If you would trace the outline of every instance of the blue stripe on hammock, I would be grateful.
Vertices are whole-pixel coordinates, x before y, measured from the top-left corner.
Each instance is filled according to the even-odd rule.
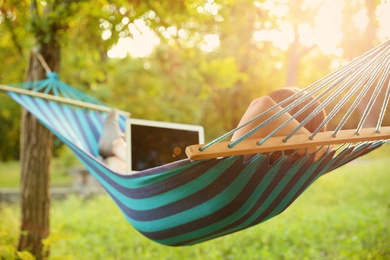
[[[76,134],[70,134],[74,131],[68,121],[64,120],[63,112],[57,104],[53,102],[48,103],[48,104],[50,107],[51,108],[47,110],[50,111],[53,115],[54,117],[60,119],[58,123],[59,128],[57,127],[57,130],[63,135],[69,139],[73,141],[76,141],[78,138]]]
[[[96,139],[93,135],[93,133],[88,123],[87,117],[88,115],[87,113],[83,113],[80,109],[75,109],[74,112],[75,116],[74,116],[77,121],[79,126],[83,133],[83,138],[86,142],[89,148],[89,151],[95,156],[97,156],[97,146]],[[95,141],[95,142],[92,141],[96,140]]]
[[[72,107],[67,106],[69,107],[64,106],[63,109],[62,119],[66,120],[66,121],[70,127],[71,126],[72,131],[69,131],[67,134],[72,136],[72,139],[77,140],[76,142],[73,142],[78,145],[78,147],[85,149],[87,151],[92,153],[86,146],[84,141],[80,140],[82,135],[80,132],[82,131],[78,128],[78,126],[73,117],[73,111]],[[67,139],[67,135],[64,135],[64,139]]]

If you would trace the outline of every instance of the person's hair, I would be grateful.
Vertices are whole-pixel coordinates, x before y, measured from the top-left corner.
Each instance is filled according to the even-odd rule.
[[[294,87],[285,87],[287,88],[282,88],[271,92],[268,96],[272,98],[278,104],[286,99],[291,97],[291,96],[297,94],[293,99],[290,100],[290,101],[280,105],[280,106],[284,108],[289,105],[296,100],[306,94],[305,91],[298,95],[297,93],[301,91],[301,89]],[[322,123],[326,116],[325,110],[322,110],[312,118],[304,127],[312,133],[317,129],[320,123]],[[305,119],[319,106],[322,104],[318,101],[316,101],[295,118],[300,123]],[[315,98],[311,96],[308,96],[299,104],[288,111],[292,116],[295,114]],[[326,124],[320,130],[320,132],[326,131]]]

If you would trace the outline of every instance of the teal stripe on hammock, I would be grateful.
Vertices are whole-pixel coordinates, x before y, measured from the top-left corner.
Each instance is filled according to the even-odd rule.
[[[198,206],[191,209],[191,211],[195,210],[198,211],[202,211],[203,213],[200,217],[205,217],[205,215],[203,214],[211,214],[215,211],[214,207],[221,207],[218,203],[216,206],[215,202],[219,199],[223,199],[224,193],[222,193],[216,196],[219,198],[214,198],[203,204]],[[178,214],[177,217],[181,216],[183,218],[178,220],[181,222],[174,220],[171,220],[176,223],[175,227],[179,226],[183,224],[188,223],[191,225],[187,217],[182,214]],[[138,226],[133,222],[136,228],[140,230],[141,231],[145,231]],[[249,180],[247,179],[249,178],[242,176],[246,174],[239,175],[245,179],[245,183]],[[235,186],[237,186],[237,182],[236,182],[231,185],[231,189]],[[168,227],[164,226],[163,225],[161,230],[164,230]],[[224,200],[226,201],[221,201],[224,203],[230,202],[230,200]],[[184,217],[184,221],[183,223],[183,219]],[[204,212],[205,210],[207,213]],[[171,216],[170,219],[172,219]]]
[[[191,167],[200,163],[202,162],[200,161],[194,161],[189,165],[178,168],[174,168],[166,171],[167,172],[156,173],[146,176],[142,176],[136,183],[131,179],[135,178],[139,179],[138,178],[137,174],[128,175],[128,178],[124,179],[122,185],[124,186],[131,189],[136,189],[149,186],[150,185],[158,183],[180,174],[187,169]]]
[[[253,225],[254,220],[255,220],[267,209],[269,205],[281,191],[284,186],[288,183],[292,176],[299,168],[298,165],[287,172],[285,176],[281,180],[279,184],[272,190],[271,194],[267,194],[266,200],[262,203],[260,207],[256,209],[254,213],[241,223],[225,231],[212,235],[206,238],[202,238],[202,240],[206,239],[207,240],[211,238],[218,237],[225,234],[231,233],[236,231],[241,230]],[[271,169],[267,174],[268,178],[268,182],[266,186],[262,185],[259,185],[255,193],[257,196],[253,198],[253,205],[249,208],[251,209],[261,197],[266,188],[276,176],[281,165],[286,160],[280,160],[280,166],[276,169]],[[225,220],[226,224],[229,225],[235,220],[229,219],[230,220]],[[181,241],[179,240],[174,243]]]
[[[31,101],[35,104],[38,111],[42,111],[40,112],[44,115],[43,118],[46,122],[50,122],[53,126],[53,128],[59,132],[63,129],[61,126],[62,124],[54,114],[53,116],[51,109],[49,108],[47,108],[46,104],[42,99],[32,98]],[[47,103],[50,104],[50,102]]]
[[[88,128],[91,136],[90,137],[91,153],[97,158],[99,158],[98,144],[99,138],[103,130],[103,122],[104,120],[102,116],[101,112],[96,111],[92,110],[88,110],[86,114],[86,117],[88,124],[86,127]],[[84,111],[85,112],[82,108],[76,108],[82,112]],[[67,106],[62,106],[65,107]]]
[[[126,118],[127,120],[126,116],[120,114],[118,117],[118,122],[120,129],[124,132],[125,132],[126,126]]]
[[[284,160],[281,160],[273,166],[266,174],[266,175],[257,186],[255,190],[246,200],[244,204],[240,207],[233,213],[221,220],[215,223],[189,233],[174,237],[162,240],[156,240],[157,242],[165,244],[175,244],[184,241],[193,239],[195,237],[200,237],[205,236],[221,229],[240,219],[255,208],[256,204],[262,195],[264,190],[270,185],[275,176],[278,172],[281,166],[284,162]],[[257,164],[256,171],[262,163],[268,163],[262,159],[264,158],[258,158],[250,163]],[[259,175],[264,173],[255,172],[255,174]],[[245,168],[244,170],[244,174],[248,174]],[[264,161],[260,164],[259,161]],[[200,240],[204,240],[203,238]]]
[[[133,221],[131,219],[127,219],[131,222]]]
[[[59,136],[68,139],[72,142],[78,144],[79,148],[85,149],[90,152],[89,146],[84,142],[80,138],[82,130],[78,126],[77,122],[74,119],[73,109],[69,106],[63,106],[63,109],[60,108],[56,102],[50,101],[45,101],[39,98],[35,98],[24,95],[19,95],[13,92],[9,92],[10,96],[21,105],[27,104],[28,110],[33,114],[47,127],[51,130],[57,132]],[[83,130],[90,129],[90,126],[84,125],[86,127]],[[53,110],[60,113],[61,114],[57,114],[53,113]],[[57,116],[59,115],[64,115],[61,117]],[[68,127],[71,125],[73,127]]]
[[[245,226],[252,222],[259,217],[259,215],[263,214],[264,211],[269,208],[270,205],[285,188],[292,180],[295,174],[298,174],[298,171],[307,163],[309,159],[308,156],[307,157],[292,165],[292,167],[278,183],[277,185],[268,196],[266,200],[262,203],[261,207],[257,210],[255,214],[245,222],[242,224]],[[311,172],[308,172],[302,175],[303,176],[307,175],[310,176]],[[293,185],[295,186],[298,184],[296,183]]]
[[[28,104],[28,110],[37,117],[38,120],[50,130],[59,135],[62,133],[58,132],[58,129],[54,128],[50,125],[47,122],[42,114],[42,113],[40,109],[37,105],[37,104],[33,102],[33,101],[30,97],[24,96],[23,97],[12,92],[13,93],[9,93],[12,98],[17,102],[20,104]]]
[[[89,135],[90,140],[89,143],[90,143],[91,151],[94,156],[94,157],[98,158],[100,157],[98,149],[98,146],[99,138],[101,134],[95,126],[94,118],[100,118],[101,116],[101,114],[99,112],[91,110],[90,110],[85,114],[87,115],[86,118],[88,124],[88,128],[90,133],[90,137]],[[77,109],[81,110],[83,109],[79,108]],[[103,122],[103,119],[101,119],[102,121],[100,122]]]
[[[80,146],[80,149],[83,149],[89,152],[92,152],[87,149],[87,146],[84,140],[83,142],[80,137],[82,136],[81,129],[80,130],[77,126],[77,123],[74,118],[73,109],[72,107],[68,106],[64,106],[65,110],[64,108],[63,119],[64,119],[71,125],[73,129],[72,134],[76,139],[77,137],[77,145]]]
[[[180,199],[187,197],[199,191],[205,187],[213,183],[219,176],[224,174],[227,169],[235,162],[237,158],[230,158],[220,162],[216,166],[205,172],[199,177],[194,180],[183,185],[177,188],[152,197],[148,199],[143,199],[137,202],[137,207],[134,207],[132,203],[124,204],[128,207],[135,210],[148,210],[153,209],[167,205],[175,202]],[[200,213],[193,209],[189,211],[181,214],[187,215],[187,220],[190,221],[197,218]],[[165,223],[165,221],[157,220],[157,222],[161,223],[160,226],[164,226],[167,228],[169,228],[170,223]],[[177,218],[179,222],[183,218],[182,216]],[[180,194],[179,198],[176,195]],[[123,202],[127,200],[121,200]],[[143,204],[147,204],[147,207]]]
[[[265,221],[265,219],[261,219],[257,221],[254,221],[268,208],[269,204],[265,205],[266,201],[269,203],[273,202],[269,200],[274,200],[277,196],[277,195],[269,195],[267,200],[263,203],[260,208],[256,210],[255,214],[254,214],[245,221],[226,230],[221,228],[216,230],[208,236],[202,238],[198,240],[189,241],[189,244],[194,244],[231,233],[253,226]],[[260,198],[265,188],[261,188],[260,189],[261,185],[257,188],[262,190],[258,190],[259,196],[253,199],[255,204]],[[299,181],[293,186],[299,189],[304,183],[303,181]],[[235,222],[235,219],[230,219],[228,218],[224,220],[229,225]],[[303,178],[308,179],[311,175],[311,173],[306,173],[302,175],[301,179]],[[291,193],[285,197],[289,200],[295,195]],[[282,212],[280,211],[277,212],[273,212],[273,216],[274,216]],[[179,239],[175,239],[174,244],[181,241]],[[289,178],[283,178],[285,182]],[[286,173],[290,175],[290,171]],[[270,176],[273,178],[276,176]]]
[[[76,134],[72,136],[68,133],[72,133],[74,129],[78,129],[74,127],[72,128],[67,128],[69,132],[65,131],[65,129],[61,127],[58,127],[62,124],[59,120],[58,121],[59,117],[52,114],[50,106],[47,105],[50,104],[50,101],[46,102],[42,101],[42,99],[25,96],[24,98],[20,99],[20,103],[26,102],[29,106],[29,111],[35,115],[40,121],[45,123],[50,129],[54,130],[64,137],[73,141],[85,148],[87,147]]]
[[[127,189],[136,189],[143,188],[170,178],[179,174],[191,167],[200,163],[201,162],[192,162],[191,164],[167,170],[163,172],[155,173],[146,176],[142,176],[139,174],[125,175],[121,175],[116,173],[112,171],[106,174],[106,177],[110,179],[111,184],[115,184]],[[106,167],[102,163],[98,162],[99,167]],[[113,186],[112,189],[116,189]],[[71,145],[73,144],[68,144]]]
[[[166,171],[145,176],[140,176],[140,174],[122,175],[116,173],[112,171],[107,175],[113,182],[125,188],[130,189],[136,189],[146,187],[150,185],[154,184],[167,179],[173,176],[180,174],[184,171],[191,167],[200,163],[200,161],[192,162],[191,164],[167,170]]]
[[[100,113],[93,116],[91,116],[91,122],[93,123],[90,127],[95,129],[98,134],[98,137],[96,138],[100,138],[99,137],[103,131],[103,121],[104,119],[101,113]],[[89,112],[92,113],[92,112],[93,111]]]
[[[276,216],[276,215],[281,213],[285,208],[280,208],[280,210],[268,213],[268,214],[263,217],[259,218],[258,217],[253,221],[251,223],[247,223],[246,225],[243,224],[234,226],[227,230],[222,230],[211,235],[207,237],[203,237],[201,240],[187,241],[191,244],[198,243],[202,241],[211,239],[220,236],[224,235],[244,229],[260,223],[263,222],[271,216],[270,214],[272,214],[272,216]],[[285,198],[291,203],[300,194],[299,189],[308,185],[303,182],[302,180],[313,177],[310,173],[305,171],[303,175],[301,176],[299,181],[295,182],[294,186],[290,191],[288,194],[280,194],[277,196],[281,195]],[[294,194],[294,189],[297,189],[298,194]],[[259,215],[260,217],[263,213],[268,210],[268,208]],[[275,196],[274,198],[275,200],[279,197]],[[277,201],[273,201],[273,203],[275,202],[279,202]],[[317,175],[317,173],[314,174]]]
[[[69,125],[70,125],[68,121],[64,120],[64,117],[58,115],[62,115],[62,111],[60,106],[55,102],[48,102],[47,104],[45,103],[39,103],[39,107],[40,107],[45,110],[45,113],[46,117],[40,117],[48,123],[46,124],[51,124],[56,130],[58,132],[66,138],[80,145],[82,145],[83,149],[85,149],[89,150],[84,141],[82,144],[79,137],[74,132],[74,128],[70,127]]]
[[[76,110],[73,108],[68,111],[69,115],[68,119],[69,118],[72,120],[73,126],[77,131],[76,135],[77,135],[80,141],[83,144],[82,149],[83,149],[93,154],[93,152],[91,149],[91,148],[88,143],[88,137],[86,131],[87,130],[83,128],[83,122],[78,118],[77,117]]]
[[[213,214],[219,210],[225,207],[233,200],[242,192],[243,192],[245,187],[251,179],[252,176],[258,168],[260,164],[265,163],[264,160],[258,160],[258,162],[253,162],[249,165],[241,172],[238,175],[230,185],[229,185],[221,192],[211,199],[205,203],[197,206],[190,210],[200,211],[208,205],[212,205],[211,209],[208,209],[206,213],[202,214],[203,215],[199,217],[205,217]],[[235,158],[236,160],[240,158]]]
[[[174,196],[169,200],[165,200],[165,197],[161,198],[156,197],[138,200],[134,200],[127,197],[112,186],[112,183],[106,181],[98,175],[95,176],[105,189],[114,197],[118,199],[122,203],[126,206],[131,205],[131,208],[137,210],[148,210],[157,207],[153,204],[160,206],[174,202],[178,199]],[[191,191],[189,192],[186,187],[180,187],[179,191],[177,189],[176,192],[180,192],[183,194],[183,191],[189,193],[193,193],[194,193],[196,189],[195,186],[191,186]],[[105,166],[100,163],[96,161],[91,162],[96,167],[100,169],[100,171],[109,170]],[[110,171],[106,171],[107,174],[110,173],[115,176],[119,179],[123,179],[122,176],[116,174]],[[202,184],[199,179],[197,184],[201,189],[200,185],[204,185],[204,181]],[[132,179],[133,182],[138,182],[142,177],[136,179]],[[209,176],[215,175],[215,173],[209,173]],[[166,172],[163,174],[169,175],[170,172]],[[68,145],[73,146],[69,142]],[[206,177],[205,180],[210,181]],[[160,202],[164,200],[164,204]],[[186,184],[187,186],[193,184]],[[163,193],[160,197],[165,195]],[[182,170],[184,170],[188,167],[186,167]],[[151,178],[148,175],[147,178]],[[161,175],[161,173],[157,175]]]
[[[72,108],[74,109],[70,110],[72,111],[74,121],[76,125],[75,126],[79,131],[81,139],[83,142],[85,146],[90,153],[94,154],[94,152],[90,143],[90,133],[91,135],[90,126],[86,127],[85,122],[85,117],[84,115],[81,119],[79,116],[78,111],[80,110]]]
[[[16,98],[14,99],[18,101],[19,105],[20,104],[26,103],[29,108],[33,114],[40,113],[41,113],[37,108],[35,104],[32,101],[30,97],[26,96],[20,96],[16,94],[13,96]]]
[[[252,196],[248,199],[247,199],[245,204],[237,209],[234,213],[215,223],[191,232],[177,236],[165,239],[155,240],[157,242],[163,244],[175,244],[179,242],[196,238],[201,237],[225,227],[226,226],[242,217],[242,215],[246,213],[251,210],[258,198],[255,196],[256,192],[254,192]],[[262,163],[267,163],[264,158],[260,158],[251,162],[249,167],[247,167],[241,172],[240,176],[244,181],[245,184],[251,179],[247,177],[256,174],[256,171]],[[267,186],[272,178],[270,177],[264,177],[262,184],[258,186]],[[245,188],[245,185],[240,186],[240,190],[233,193],[234,197],[238,196],[239,192]],[[233,183],[230,188],[231,189],[237,188],[235,183]],[[226,202],[225,202],[224,206],[233,199],[232,197]],[[207,203],[212,204],[216,202],[212,200]],[[268,173],[268,175],[272,175],[272,173]],[[219,195],[221,199],[223,195]],[[230,191],[225,192],[231,192]]]
[[[74,139],[79,146],[80,144],[80,148],[85,150],[90,151],[90,149],[87,143],[84,138],[80,138],[80,136],[83,136],[82,131],[83,131],[76,122],[72,125],[72,128],[66,128],[70,131],[65,131],[64,127],[60,127],[64,122],[63,120],[59,120],[60,116],[53,114],[52,107],[57,107],[55,108],[59,109],[58,104],[52,101],[49,101],[46,103],[39,102],[39,107],[42,112],[43,117],[42,115],[41,121],[45,120],[46,124],[50,125],[60,133],[66,138],[70,139],[70,136],[74,136],[73,137],[73,141]],[[70,122],[65,120],[65,123],[70,124],[68,123]],[[74,130],[78,131],[75,134],[74,132]],[[72,111],[72,108],[70,108],[70,111]],[[62,116],[61,119],[65,119]],[[74,133],[73,135],[70,134]],[[41,100],[43,99],[38,99]],[[59,112],[61,111],[60,109]]]
[[[63,113],[62,109],[57,105],[53,104],[55,103],[50,103],[48,104],[50,108],[51,109],[47,109],[48,110],[50,111],[51,110],[55,116],[56,118],[60,118],[59,119],[61,127],[60,131],[62,135],[63,135],[69,139],[75,141],[79,139],[76,135],[74,135],[70,134],[74,132],[68,121],[64,119],[62,115]],[[41,109],[46,110],[44,106],[43,105]],[[60,116],[57,115],[61,115],[61,119]]]
[[[373,143],[369,142],[362,142],[357,144],[352,147],[348,147],[348,148],[343,150],[337,157],[337,161],[335,163],[333,168],[331,169],[333,170],[351,161],[357,154],[359,155],[362,153],[366,153],[364,152],[368,149],[373,149],[378,148],[383,144],[383,140],[382,142],[378,141],[374,141]],[[377,146],[377,142],[381,144]]]
[[[359,157],[360,157],[361,153],[363,153],[369,149],[370,143],[366,142],[368,143],[359,143],[353,146],[349,145],[346,147],[344,147],[340,153],[336,155],[333,161],[333,165],[329,168],[329,171],[332,171],[353,160]],[[368,144],[369,146],[366,145]]]
[[[87,113],[83,113],[80,108],[74,110],[75,112],[76,118],[82,130],[89,149],[94,156],[97,156],[97,143],[94,135],[92,130],[91,129],[89,123],[88,125]]]
[[[50,124],[51,125],[49,129],[51,129],[61,134],[64,132],[60,132],[61,128],[55,127],[49,121],[48,123],[47,117],[51,117],[48,115],[44,116],[42,110],[47,112],[48,108],[46,107],[42,108],[39,103],[41,103],[40,101],[27,96],[23,96],[15,95],[14,97],[15,101],[16,101],[21,104],[28,104],[29,111],[33,114],[37,116],[37,120],[38,118],[42,124],[43,122],[47,128]],[[74,139],[75,142],[79,139]],[[58,126],[55,116],[54,119],[57,123]]]
[[[200,163],[200,161],[197,161],[185,166],[180,167],[167,170],[163,172],[158,173],[154,173],[150,175],[140,177],[140,175],[136,174],[129,175],[123,176],[124,178],[121,178],[122,176],[112,176],[113,180],[114,180],[119,184],[124,187],[130,189],[137,189],[149,186],[153,184],[156,184],[160,182],[168,179],[172,177],[180,174],[184,171],[191,167]],[[138,180],[133,180],[136,179]]]
[[[176,202],[193,194],[196,193],[207,186],[214,183],[214,181],[228,169],[238,158],[233,158],[231,159],[222,161],[215,167],[205,173],[197,180],[185,184],[174,190],[169,191],[169,201],[167,204],[165,200],[165,195],[159,198],[153,196],[152,200],[146,201],[154,206],[149,209],[156,208]],[[189,222],[191,222],[199,218],[204,216],[205,212],[211,214],[218,209],[216,208],[207,206],[210,201],[204,203],[189,209],[165,218],[161,218],[156,220],[146,221],[140,221],[132,220],[132,224],[139,230],[143,232],[156,232]],[[161,201],[164,201],[163,205]]]
[[[107,187],[106,183],[107,185],[107,183],[103,181],[102,180],[99,175],[98,177],[97,175],[97,178],[101,180],[104,187],[108,188],[108,191],[108,192],[113,191],[109,188],[111,187]],[[98,163],[95,162],[97,161],[92,160],[90,163],[94,164],[103,168],[100,169],[104,169],[104,167],[103,166],[98,164]],[[133,224],[135,222],[132,219],[127,216],[128,221]],[[111,193],[112,197],[116,198],[118,197],[114,195],[116,194],[112,194]],[[89,165],[88,167],[91,169]],[[77,151],[80,152],[80,150]],[[107,169],[106,169],[107,171],[109,170]]]
[[[322,166],[322,162],[328,158],[326,157],[330,155],[329,153],[324,155],[323,155],[321,159],[314,163],[312,165],[299,180],[290,191],[288,195],[283,198],[283,199],[278,205],[267,217],[262,220],[265,221],[275,216],[281,212],[291,203],[291,199],[296,196],[299,192],[302,193],[310,186],[329,169],[332,164],[332,163],[331,159],[322,169],[319,169],[319,173],[317,173],[317,171],[318,167]],[[302,190],[300,189],[304,187],[306,182],[312,175],[318,175]]]
[[[208,171],[204,173],[198,178],[193,181],[187,183],[173,190],[168,191],[156,196],[150,198],[140,199],[132,199],[121,193],[117,190],[110,187],[109,192],[120,201],[123,206],[137,211],[143,211],[150,210],[170,204],[175,202],[179,199],[192,195],[211,183],[223,173],[226,169],[230,167],[234,160],[225,160],[219,164],[219,166]],[[164,172],[164,179],[171,177],[170,172]],[[194,212],[187,217],[191,219],[199,213]],[[169,223],[164,223],[163,225],[169,226]],[[144,178],[140,177],[136,178],[141,180]],[[137,221],[133,221],[138,227]],[[150,179],[151,175],[146,178]],[[176,196],[180,194],[179,198]],[[133,181],[139,181],[133,179]],[[139,224],[143,226],[143,223]]]
[[[43,114],[41,109],[45,109],[44,110],[48,108],[47,106],[42,108],[36,105],[31,97],[23,95],[18,95],[14,92],[10,92],[9,95],[16,101],[27,109],[46,127],[51,131],[58,137],[66,144],[70,145],[74,147],[76,147],[75,145],[68,134],[63,132],[61,128],[59,128],[53,127],[53,123],[47,120],[47,119]],[[27,107],[22,104],[28,104],[28,106]],[[79,141],[79,139],[75,139],[74,141]],[[80,147],[76,148],[80,150]]]
[[[82,130],[78,127],[77,123],[74,118],[73,108],[69,106],[63,106],[62,112],[59,116],[63,119],[71,126],[72,130],[72,131],[69,132],[76,141],[77,139],[77,142],[75,142],[79,147],[79,149],[83,149],[87,151],[92,153],[93,152],[87,149],[86,148],[86,144],[80,140],[81,132]]]

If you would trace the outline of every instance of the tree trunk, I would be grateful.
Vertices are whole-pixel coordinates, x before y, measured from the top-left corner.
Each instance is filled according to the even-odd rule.
[[[38,259],[42,259],[47,257],[49,253],[48,249],[44,250],[42,240],[49,235],[50,227],[49,219],[50,199],[49,181],[50,177],[49,168],[52,155],[53,137],[51,133],[44,126],[40,124],[32,114],[24,109],[22,117],[21,150],[21,233],[19,238],[18,251],[28,250]],[[60,60],[60,49],[57,43],[52,43],[45,45],[41,45],[41,53],[51,69],[58,71]],[[32,51],[27,74],[27,81],[34,81],[46,78],[46,73],[36,56]]]

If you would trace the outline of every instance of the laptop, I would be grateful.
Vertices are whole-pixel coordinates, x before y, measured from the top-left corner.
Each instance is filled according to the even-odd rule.
[[[132,118],[128,118],[126,122],[127,163],[127,173],[129,174],[144,170],[187,158],[185,152],[185,148],[190,145],[204,143],[204,128],[199,125],[172,123],[157,121],[138,119]]]

